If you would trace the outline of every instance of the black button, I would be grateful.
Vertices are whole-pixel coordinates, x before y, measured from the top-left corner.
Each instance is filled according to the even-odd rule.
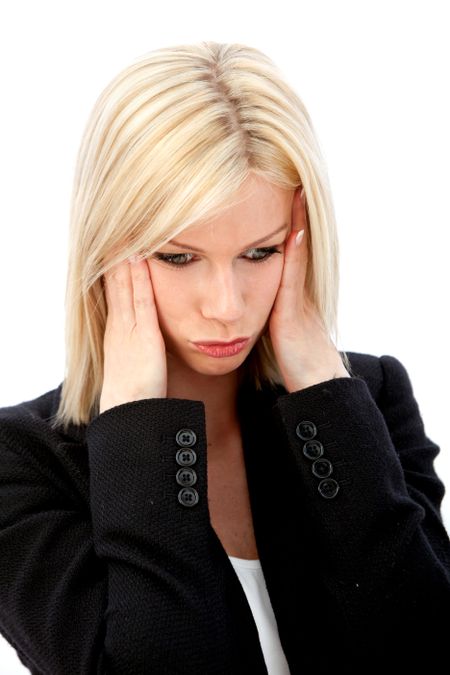
[[[197,461],[197,457],[196,453],[193,449],[185,448],[180,448],[176,454],[176,461],[179,465],[184,466],[191,466]]]
[[[189,507],[193,506],[198,503],[199,499],[198,492],[194,488],[190,487],[186,487],[181,489],[178,494],[178,499],[180,503],[184,506],[189,506]]]
[[[312,465],[312,471],[314,475],[320,478],[326,478],[332,473],[333,469],[331,462],[327,459],[323,458],[315,461]]]
[[[321,442],[316,440],[312,440],[306,442],[303,447],[303,454],[309,459],[313,460],[321,457],[324,451],[324,448]]]
[[[325,498],[330,499],[335,497],[339,489],[339,484],[335,480],[330,478],[326,478],[319,483],[318,488],[319,493]]]
[[[317,429],[313,422],[309,421],[302,421],[297,425],[296,430],[296,434],[303,440],[309,440],[315,437],[317,433]]]
[[[182,468],[177,471],[176,478],[177,483],[184,486],[190,486],[195,484],[197,480],[197,475],[194,469],[188,468]]]
[[[189,447],[195,444],[197,439],[196,435],[194,431],[190,429],[182,429],[177,432],[176,437],[176,441],[178,445],[185,447]]]

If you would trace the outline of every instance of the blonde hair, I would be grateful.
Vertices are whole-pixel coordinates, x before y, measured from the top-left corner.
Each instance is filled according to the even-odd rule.
[[[133,254],[148,256],[190,226],[215,216],[232,203],[236,192],[251,172],[284,189],[305,188],[310,236],[308,240],[310,258],[305,285],[329,335],[337,339],[338,265],[338,242],[331,192],[325,165],[309,114],[299,97],[285,81],[276,65],[262,52],[247,45],[206,42],[157,49],[138,58],[116,76],[98,97],[87,123],[77,158],[71,204],[65,312],[66,371],[53,427],[86,424],[98,413],[103,379],[103,340],[108,310],[101,276],[111,267]],[[283,384],[268,332],[264,333],[245,361],[246,377],[258,389]],[[351,371],[346,353],[341,351],[346,368]]]

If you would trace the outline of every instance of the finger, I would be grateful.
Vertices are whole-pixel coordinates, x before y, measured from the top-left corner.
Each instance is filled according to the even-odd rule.
[[[118,319],[115,315],[117,311],[117,307],[115,310],[113,298],[111,294],[111,273],[109,269],[107,272],[103,274],[102,279],[103,286],[106,300],[107,308],[107,318],[109,318],[114,322]]]
[[[301,255],[300,247],[297,247],[295,242],[298,232],[293,229],[288,238],[285,248],[285,253],[282,277],[280,285],[281,289],[290,294],[297,291],[300,285],[301,279],[300,261]]]
[[[108,273],[109,295],[112,308],[112,319],[128,327],[134,325],[136,320],[135,315],[133,297],[133,292],[130,267],[128,260],[124,260],[114,266]]]
[[[302,229],[306,230],[307,226],[306,205],[306,198],[302,199],[300,195],[302,188],[300,187],[295,190],[292,206],[292,229],[297,231]]]
[[[283,271],[280,286],[280,291],[283,295],[283,302],[286,302],[288,308],[292,308],[301,299],[306,275],[307,258],[306,237],[306,227],[303,225],[304,234],[299,246],[296,245],[296,238],[298,234],[298,229],[299,219],[298,212],[300,208],[299,202],[301,201],[298,193],[294,197],[294,201],[298,200],[293,209],[293,227],[286,243]]]
[[[134,310],[137,324],[150,332],[153,328],[156,315],[154,296],[149,267],[146,260],[142,260],[131,264],[131,269],[133,289]]]
[[[111,266],[101,275],[101,282],[104,293],[105,298],[108,312],[108,316],[112,316],[114,312],[114,307],[113,298],[111,294],[111,274],[115,266]],[[111,251],[106,257],[105,255],[104,262],[107,263],[110,261]]]
[[[306,268],[308,263],[309,253],[308,237],[309,229],[308,219],[306,209],[306,197],[300,198],[301,189],[298,189],[294,197],[292,214],[293,228],[297,233],[303,229],[304,233],[297,251],[299,255],[299,263],[305,277],[306,274]]]

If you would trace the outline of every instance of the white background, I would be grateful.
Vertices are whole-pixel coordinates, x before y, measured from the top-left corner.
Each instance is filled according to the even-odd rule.
[[[23,2],[3,3],[0,16],[1,120],[1,147],[0,314],[0,406],[16,404],[55,388],[64,378],[64,302],[69,204],[75,158],[87,118],[99,93],[129,61],[155,48],[205,40],[245,43],[265,51],[278,65],[309,109],[329,171],[340,236],[341,254],[340,349],[398,357],[408,370],[428,436],[442,447],[434,466],[447,487],[450,483],[448,316],[449,270],[449,188],[450,118],[448,66],[450,58],[448,3],[430,0],[420,2],[408,0],[278,2],[144,2],[132,1]],[[0,637],[0,675],[26,672],[10,645]],[[446,495],[442,508],[445,525],[450,531],[450,497]]]

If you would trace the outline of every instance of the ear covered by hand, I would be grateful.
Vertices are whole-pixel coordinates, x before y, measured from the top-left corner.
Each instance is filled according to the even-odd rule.
[[[351,377],[345,368],[338,350],[329,337],[317,311],[306,292],[305,283],[309,254],[309,226],[306,211],[306,197],[301,195],[301,187],[294,192],[292,208],[292,230],[286,242],[284,263],[281,281],[269,321],[269,331],[274,351],[287,391],[292,392],[337,377]]]

